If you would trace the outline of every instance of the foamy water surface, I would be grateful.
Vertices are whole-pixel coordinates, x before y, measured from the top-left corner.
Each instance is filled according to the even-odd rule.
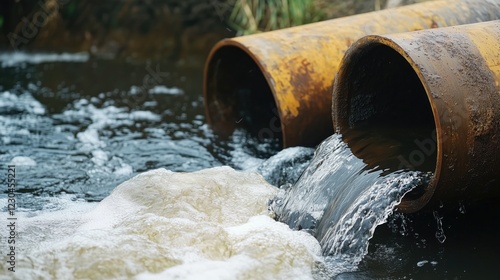
[[[23,250],[18,252],[19,262],[14,279],[110,279],[123,278],[152,279],[224,279],[313,278],[313,271],[322,265],[321,249],[318,242],[309,234],[292,230],[270,218],[266,202],[278,191],[256,173],[239,172],[227,167],[218,167],[191,173],[177,173],[163,169],[158,169],[142,173],[117,187],[109,196],[99,203],[70,202],[60,197],[60,203],[67,203],[63,209],[22,215],[18,242]]]
[[[3,277],[21,279],[106,279],[127,278],[150,279],[187,278],[204,279],[208,276],[216,279],[311,278],[322,262],[320,244],[307,233],[294,231],[273,219],[267,208],[268,201],[278,190],[267,182],[256,172],[263,163],[274,166],[275,171],[266,173],[269,180],[295,180],[298,174],[281,170],[276,163],[272,164],[258,152],[266,153],[271,144],[254,145],[257,140],[249,138],[243,131],[238,131],[221,145],[212,145],[215,137],[203,122],[200,99],[196,97],[186,103],[186,92],[175,86],[157,85],[147,90],[148,97],[132,105],[119,98],[123,95],[140,95],[141,85],[125,85],[121,91],[72,92],[71,86],[50,87],[41,82],[23,81],[15,69],[32,72],[52,66],[51,62],[58,61],[52,75],[62,75],[66,67],[79,67],[83,61],[81,55],[2,54],[2,68],[20,80],[12,85],[4,84],[0,92],[0,138],[2,142],[1,163],[16,165],[18,183],[18,224],[16,273],[12,273],[2,266]],[[302,162],[307,162],[311,149],[297,148],[272,159],[279,163],[293,162],[295,153],[302,153]],[[230,165],[248,172],[236,171],[229,167],[212,167]],[[5,221],[8,213],[2,210],[0,218]],[[169,170],[184,171],[198,171],[194,173],[177,173]],[[2,197],[2,205],[6,207],[7,197]],[[257,145],[257,155],[253,149]]]

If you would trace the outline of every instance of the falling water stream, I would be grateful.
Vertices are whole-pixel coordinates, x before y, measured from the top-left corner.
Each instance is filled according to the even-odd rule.
[[[292,228],[299,230],[304,230],[315,236],[320,243],[325,256],[333,274],[354,270],[368,251],[368,243],[378,225],[385,223],[388,217],[405,194],[414,188],[428,183],[432,174],[422,172],[410,171],[387,172],[379,167],[371,168],[360,159],[355,156],[340,135],[335,134],[321,143],[317,149],[313,159],[295,185],[280,192],[270,205],[280,220],[288,224]]]
[[[226,139],[215,135],[205,123],[201,93],[201,69],[182,69],[160,64],[109,61],[96,59],[84,54],[0,54],[0,166],[16,165],[17,198],[16,272],[7,271],[7,232],[1,231],[0,279],[293,279],[338,279],[409,278],[491,276],[497,274],[499,226],[491,211],[476,212],[465,203],[457,204],[457,215],[448,215],[441,208],[426,216],[405,215],[393,210],[406,192],[413,192],[428,181],[432,168],[424,165],[418,170],[404,171],[397,168],[399,155],[405,139],[375,139],[372,132],[330,137],[316,149],[297,147],[281,150],[274,140],[263,142],[239,129]],[[6,180],[1,175],[0,222],[6,222],[7,194],[5,190]],[[374,158],[359,156],[371,146],[366,143],[385,143]],[[153,70],[161,80],[155,85],[145,89],[144,80]],[[407,139],[414,139],[414,135],[406,131]]]

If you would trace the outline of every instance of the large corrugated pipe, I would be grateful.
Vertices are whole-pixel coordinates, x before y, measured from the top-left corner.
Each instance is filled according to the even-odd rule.
[[[500,18],[500,0],[453,0],[449,1],[434,1],[327,21],[281,30],[220,41],[212,50],[205,67],[204,80],[204,94],[207,120],[217,133],[228,134],[238,127],[245,127],[261,138],[282,138],[283,147],[300,145],[307,146],[314,146],[333,132],[331,120],[331,96],[333,80],[339,63],[348,47],[356,40],[366,35],[395,33],[491,20]]]
[[[430,185],[414,191],[405,197],[398,208],[405,212],[414,212],[427,205],[434,205],[440,202],[475,201],[500,195],[500,20],[482,23],[389,35],[370,35],[359,40],[347,51],[335,80],[333,92],[333,120],[335,129],[344,135],[344,139],[356,155],[371,164],[383,157],[388,168],[427,170],[435,172]],[[367,145],[366,138],[384,139]]]

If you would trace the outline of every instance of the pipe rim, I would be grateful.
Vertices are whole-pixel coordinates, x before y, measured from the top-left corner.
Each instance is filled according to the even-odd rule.
[[[203,93],[205,113],[209,125],[213,125],[212,114],[210,110],[208,101],[210,97],[209,95],[214,93],[209,92],[209,83],[212,82],[209,78],[214,66],[214,60],[213,58],[226,49],[230,48],[234,48],[242,52],[255,63],[264,77],[268,88],[271,93],[278,116],[280,125],[281,143],[282,147],[287,147],[287,127],[283,120],[283,116],[282,107],[278,98],[275,87],[272,86],[273,80],[271,75],[267,70],[262,61],[244,44],[238,41],[238,38],[226,38],[214,45],[209,54],[206,61],[203,73]],[[246,38],[253,36],[249,34]]]
[[[355,42],[347,51],[342,61],[335,79],[333,88],[332,109],[332,115],[335,132],[341,133],[343,129],[349,127],[348,120],[348,115],[341,116],[346,113],[346,109],[339,103],[341,99],[350,100],[350,93],[341,94],[343,87],[342,82],[347,73],[353,59],[358,53],[367,52],[376,46],[385,46],[391,49],[401,56],[406,61],[418,78],[425,91],[428,103],[432,112],[436,136],[436,150],[435,169],[428,186],[424,188],[424,193],[416,199],[407,199],[403,198],[401,202],[396,208],[403,213],[411,213],[419,211],[429,203],[434,193],[441,174],[443,144],[441,140],[443,136],[443,132],[439,116],[438,109],[432,98],[432,90],[415,60],[395,41],[383,35],[368,35]],[[344,102],[346,106],[349,102]]]

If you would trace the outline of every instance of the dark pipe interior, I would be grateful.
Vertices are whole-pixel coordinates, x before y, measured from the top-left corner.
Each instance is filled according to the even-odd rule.
[[[354,50],[344,67],[342,79],[338,83],[336,92],[339,96],[338,101],[337,125],[344,138],[356,156],[362,159],[372,168],[377,168],[385,171],[406,170],[434,171],[436,167],[436,141],[435,124],[430,103],[420,79],[406,59],[394,50],[382,44],[371,44]],[[424,193],[423,187],[408,194],[404,199],[415,199]]]
[[[281,137],[280,121],[275,101],[271,90],[263,74],[253,59],[245,52],[238,47],[230,46],[224,46],[217,50],[213,55],[207,70],[206,85],[207,112],[212,126],[218,133],[229,134],[236,128],[243,128],[260,138],[275,138],[282,144]]]

